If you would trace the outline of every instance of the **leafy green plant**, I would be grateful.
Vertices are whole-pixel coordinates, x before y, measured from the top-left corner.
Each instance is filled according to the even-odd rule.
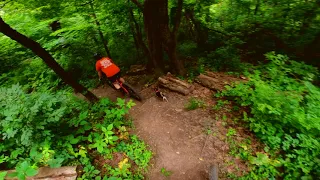
[[[251,110],[250,114],[244,113],[244,121],[248,122],[249,127],[267,146],[266,150],[272,155],[266,159],[266,154],[257,154],[257,157],[249,157],[251,164],[255,165],[254,170],[249,173],[246,177],[250,179],[282,177],[286,179],[306,178],[310,178],[319,176],[319,162],[320,143],[317,137],[320,132],[320,126],[319,122],[320,114],[316,107],[319,107],[320,89],[311,83],[318,73],[316,69],[310,66],[290,60],[286,56],[269,53],[266,56],[270,63],[260,67],[251,74],[246,74],[250,77],[250,82],[238,84],[234,87],[228,87],[226,91],[222,93],[223,95],[233,97],[238,104],[242,106],[249,106]],[[283,173],[279,173],[279,166],[283,169]],[[274,152],[281,151],[281,155]]]
[[[222,107],[228,104],[230,104],[230,102],[226,100],[225,101],[221,100],[218,100],[216,104],[213,108],[215,110],[221,110],[219,109],[224,108]]]
[[[167,170],[165,169],[167,168],[161,168],[161,171],[160,172],[166,177],[168,177],[172,175],[172,172]]]
[[[205,103],[201,100],[199,100],[195,98],[190,98],[188,104],[184,107],[188,110],[196,110],[194,109],[205,107]]]
[[[236,130],[232,128],[229,128],[227,134],[226,135],[227,137],[234,136],[236,134]]]
[[[127,122],[124,116],[134,104],[132,101],[126,102],[120,98],[114,103],[107,99],[103,99],[99,102],[92,105],[85,102],[71,98],[67,93],[60,93],[56,94],[48,93],[38,93],[34,92],[30,94],[24,92],[21,86],[16,85],[9,88],[0,88],[0,92],[4,93],[0,98],[0,105],[1,109],[0,114],[0,131],[4,138],[0,146],[0,164],[8,168],[16,167],[16,172],[10,175],[23,179],[28,176],[32,176],[36,174],[37,167],[48,166],[55,168],[72,163],[72,165],[83,165],[83,173],[80,179],[102,179],[100,169],[98,169],[90,162],[98,155],[111,160],[114,152],[122,152],[126,154],[136,167],[137,171],[133,171],[131,168],[127,167],[128,174],[135,179],[142,179],[142,173],[145,172],[152,155],[151,151],[148,150],[146,145],[135,136],[130,136],[126,127]],[[123,178],[126,176],[123,172],[114,177]]]
[[[16,177],[20,180],[25,180],[26,178],[27,177],[34,176],[39,172],[33,168],[32,167],[28,161],[23,161],[23,162],[17,165],[16,168],[16,172],[12,173],[7,176],[12,177]]]

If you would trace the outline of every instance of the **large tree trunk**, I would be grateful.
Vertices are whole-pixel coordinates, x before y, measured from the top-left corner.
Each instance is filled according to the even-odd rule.
[[[110,50],[109,50],[106,39],[105,39],[103,34],[101,30],[101,26],[100,23],[97,18],[94,7],[93,2],[91,2],[89,3],[92,10],[92,13],[94,14],[92,14],[98,30],[99,35],[103,44],[105,50],[108,56],[109,57],[111,58]]]
[[[89,101],[94,102],[98,101],[98,99],[94,94],[89,91],[83,86],[75,81],[54,59],[44,48],[42,48],[40,44],[27,37],[13,29],[7,24],[5,23],[1,17],[0,18],[0,32],[14,40],[33,51],[36,55],[43,59],[43,60],[60,78],[67,84],[73,87],[75,91],[79,92],[85,96]]]
[[[176,15],[174,22],[174,27],[171,33],[169,25],[168,6],[168,0],[146,0],[144,4],[144,22],[147,36],[148,40],[150,53],[152,62],[154,66],[159,68],[164,69],[163,56],[163,51],[167,52],[170,62],[171,67],[177,74],[184,75],[184,67],[181,61],[177,57],[176,51],[177,43],[177,34],[179,27],[181,19],[183,0],[178,0],[178,5]]]
[[[165,18],[163,11],[167,8],[166,4],[166,0],[145,0],[144,5],[143,13],[144,15],[144,19],[145,31],[147,35],[148,42],[151,60],[153,67],[159,69],[164,70],[163,53],[163,40],[162,35],[164,18]]]

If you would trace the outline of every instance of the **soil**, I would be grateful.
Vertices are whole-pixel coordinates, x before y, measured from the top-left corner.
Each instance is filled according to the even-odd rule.
[[[220,179],[228,179],[226,174],[231,173],[239,175],[248,170],[247,166],[241,160],[229,155],[229,145],[226,139],[226,135],[229,129],[232,125],[233,114],[224,110],[213,111],[212,108],[216,103],[217,99],[213,97],[214,92],[195,83],[195,89],[189,96],[184,96],[177,93],[171,92],[165,89],[161,89],[167,96],[169,102],[165,102],[155,96],[152,85],[143,89],[141,83],[128,82],[137,86],[144,98],[144,102],[136,102],[136,105],[130,111],[130,115],[133,119],[134,127],[132,132],[136,134],[149,145],[154,154],[150,169],[146,175],[146,179],[157,180],[164,180],[168,179],[173,180],[196,180],[209,179],[209,171],[211,166],[218,165]],[[91,91],[99,97],[107,97],[114,101],[118,97],[123,97],[120,93],[107,86],[97,88]],[[185,107],[192,96],[205,102],[205,107],[199,108],[195,110],[188,111]],[[240,131],[235,137],[235,141],[240,141],[248,137],[242,128],[233,127]],[[167,178],[161,171],[162,168],[172,173]],[[231,122],[229,126],[227,122]],[[221,118],[224,116],[228,118]]]

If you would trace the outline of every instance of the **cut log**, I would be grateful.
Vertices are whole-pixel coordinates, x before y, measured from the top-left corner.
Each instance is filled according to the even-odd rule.
[[[44,180],[42,179],[49,180],[76,180],[77,176],[77,170],[76,172],[77,166],[64,166],[66,167],[55,168],[43,167],[38,169],[38,174],[35,176],[31,177],[27,177],[26,180]],[[5,176],[5,180],[18,180],[18,178],[10,178],[9,179],[8,174],[15,172],[15,170],[9,170],[7,176],[6,178]]]
[[[204,86],[213,90],[215,90],[219,91],[223,90],[224,86],[218,79],[211,77],[201,74],[196,78],[197,82],[198,82]]]
[[[189,89],[190,87],[191,89],[191,85],[182,81],[181,81],[177,79],[175,79],[171,77],[167,77],[168,80],[178,84],[184,87]]]
[[[214,73],[209,71],[205,71],[205,75],[206,75],[213,78],[220,78],[216,76],[218,76],[217,73]]]
[[[179,82],[179,80],[176,80],[170,77],[160,77],[159,76],[158,80],[161,86],[162,86],[176,92],[180,93],[184,95],[188,95],[194,88],[190,85],[182,83],[184,82]],[[169,79],[170,78],[170,81]],[[183,84],[185,85],[182,85]],[[188,87],[190,88],[187,88]]]

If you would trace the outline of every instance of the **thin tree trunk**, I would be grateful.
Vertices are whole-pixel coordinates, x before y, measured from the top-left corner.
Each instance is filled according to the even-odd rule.
[[[260,0],[257,0],[257,3],[255,8],[254,15],[258,15],[257,14],[259,10],[260,4]]]
[[[177,36],[178,30],[180,26],[182,13],[183,0],[178,0],[178,5],[176,14],[174,22],[174,26],[172,32],[169,31],[169,26],[168,24],[166,28],[165,26],[164,36],[166,43],[166,51],[172,64],[175,71],[180,75],[184,75],[185,73],[185,71],[184,66],[182,62],[177,56],[177,51],[176,53],[177,45]],[[166,13],[166,17],[167,19],[166,23],[169,24],[168,22],[169,20],[168,13]]]
[[[109,50],[106,39],[105,39],[103,34],[101,30],[101,26],[100,23],[97,18],[94,7],[93,2],[91,2],[89,3],[92,10],[93,15],[92,13],[95,22],[97,26],[98,32],[102,42],[105,50],[108,56],[111,58],[110,50]]]
[[[147,61],[149,62],[153,61],[151,59],[150,52],[143,39],[143,37],[141,31],[140,25],[138,23],[135,19],[132,8],[129,8],[129,11],[130,19],[133,23],[135,28],[136,35],[136,39],[139,47],[141,47],[143,51],[145,56],[147,57]]]
[[[137,54],[137,59],[141,58],[140,57],[140,46],[137,39],[137,35],[135,31],[134,24],[133,24],[131,19],[131,15],[129,13],[129,26],[132,33],[132,37],[133,37],[136,50]],[[130,12],[130,9],[129,10]]]
[[[5,23],[1,17],[0,18],[0,32],[1,32],[5,35],[21,44],[27,48],[31,50],[45,62],[62,80],[67,84],[73,87],[74,90],[81,93],[82,94],[91,102],[95,102],[99,100],[96,96],[85,88],[85,87],[78,83],[65,71],[44,48],[42,48],[40,44],[13,29],[7,24]]]

